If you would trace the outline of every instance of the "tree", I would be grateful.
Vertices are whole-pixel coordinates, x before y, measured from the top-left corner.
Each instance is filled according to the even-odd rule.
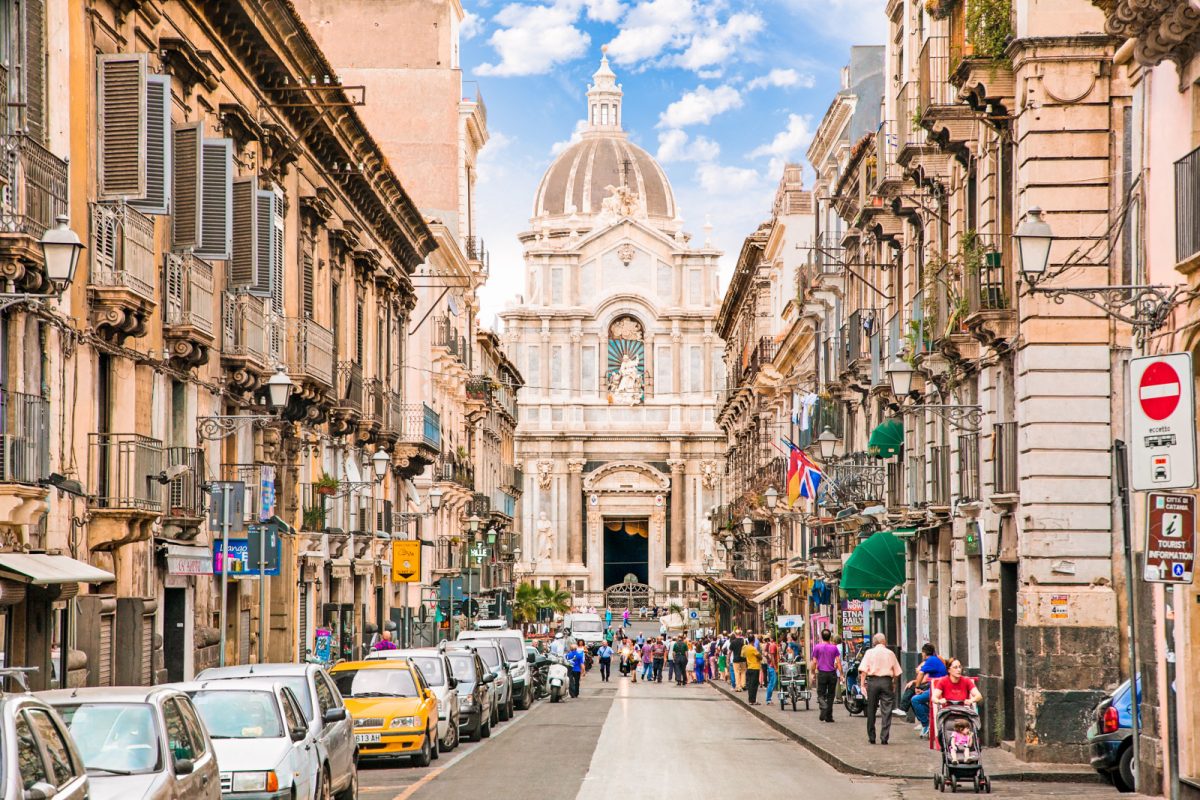
[[[547,610],[552,614],[558,614],[565,613],[570,610],[572,597],[570,592],[555,585],[551,586],[542,585],[538,590],[539,594],[539,608]]]
[[[536,621],[540,607],[541,594],[538,588],[529,583],[525,582],[517,586],[513,602],[513,611],[514,619],[519,622],[528,623]]]

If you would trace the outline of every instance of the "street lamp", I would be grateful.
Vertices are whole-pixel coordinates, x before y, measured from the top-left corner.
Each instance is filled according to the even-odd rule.
[[[277,365],[275,374],[268,380],[267,387],[268,403],[272,410],[278,412],[287,406],[291,394],[295,385],[288,375],[284,365]]]
[[[1030,208],[1025,219],[1012,235],[1017,240],[1020,269],[1027,282],[1033,285],[1044,275],[1047,269],[1054,232],[1043,218],[1042,208],[1035,206]]]
[[[826,461],[831,460],[835,455],[839,439],[831,430],[827,425],[822,432],[817,438],[818,447],[822,459]]]
[[[887,371],[894,396],[901,402],[907,398],[912,390],[914,368],[902,359],[898,357],[889,367]]]
[[[212,441],[224,439],[244,427],[252,425],[261,429],[281,422],[281,415],[288,403],[294,384],[283,365],[278,365],[275,373],[267,382],[267,404],[272,413],[268,414],[224,415],[197,417],[197,433],[200,440]]]
[[[747,535],[752,535],[754,527],[754,522],[747,514],[741,521],[741,525],[743,532]]]
[[[767,508],[772,511],[776,508],[778,502],[779,494],[777,490],[772,486],[768,488],[764,494]]]
[[[383,482],[392,459],[386,450],[380,448],[375,451],[372,457],[371,462],[377,482]]]
[[[496,541],[497,537],[497,532],[495,527],[489,527],[486,532],[486,539],[488,545],[494,545]]]
[[[444,490],[437,484],[431,487],[428,493],[428,496],[431,512],[437,512],[441,506],[441,503]]]
[[[477,533],[480,530],[481,520],[476,514],[472,514],[467,521],[468,530],[473,534]],[[472,536],[473,540],[476,537]]]
[[[69,226],[66,215],[59,215],[56,219],[56,227],[47,229],[39,243],[43,253],[46,278],[61,292],[72,282],[78,263],[79,258],[84,246],[78,237]]]

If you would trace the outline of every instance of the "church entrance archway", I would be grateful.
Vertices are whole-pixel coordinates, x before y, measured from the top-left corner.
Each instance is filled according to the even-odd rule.
[[[636,583],[647,584],[649,575],[649,519],[645,517],[636,518],[605,518],[603,525],[604,534],[604,559],[603,586],[609,586],[624,583],[630,575],[634,576]]]

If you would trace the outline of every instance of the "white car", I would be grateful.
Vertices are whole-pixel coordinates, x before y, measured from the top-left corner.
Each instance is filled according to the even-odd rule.
[[[415,664],[420,671],[430,689],[434,692],[438,707],[439,745],[442,752],[453,750],[460,743],[460,712],[457,682],[451,673],[451,665],[447,656],[436,648],[414,648],[372,651],[368,656],[368,660],[395,658],[404,658]]]
[[[265,678],[242,681],[220,680],[178,684],[174,686],[189,695],[213,743],[219,767],[222,796],[225,800],[324,800],[328,795],[314,739],[294,693],[282,682]]]
[[[515,709],[526,710],[532,706],[534,699],[532,675],[526,657],[524,636],[521,631],[502,627],[502,621],[483,620],[477,623],[477,630],[459,632],[458,640],[487,640],[495,642],[503,652],[505,661],[512,680],[513,698]],[[499,622],[500,626],[488,625],[494,622]]]

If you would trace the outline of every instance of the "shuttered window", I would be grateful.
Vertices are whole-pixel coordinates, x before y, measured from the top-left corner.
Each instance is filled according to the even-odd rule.
[[[263,297],[269,297],[271,293],[271,275],[270,266],[272,262],[274,249],[273,222],[275,211],[275,196],[273,192],[256,189],[254,193],[254,204],[252,212],[255,222],[255,261],[256,265],[255,276],[250,285],[250,292]]]
[[[151,75],[147,77],[146,98],[147,120],[146,159],[146,199],[132,203],[144,213],[158,215],[168,214],[170,209],[171,161],[171,101],[170,78],[165,75]]]
[[[232,228],[232,250],[229,265],[229,278],[231,287],[255,291],[259,279],[258,260],[258,216],[256,212],[257,195],[258,191],[256,176],[235,179],[233,183],[232,196],[233,207]]]
[[[232,231],[232,188],[233,182],[232,139],[204,139],[202,143],[200,201],[201,208],[199,242],[195,253],[204,258],[214,260],[226,260],[230,258]]]
[[[272,199],[272,247],[270,263],[270,276],[271,284],[270,293],[272,310],[281,316],[284,312],[284,223],[282,215],[279,211],[279,200],[273,193],[269,193]]]
[[[45,0],[20,0],[18,8],[22,10],[21,65],[23,72],[24,128],[35,141],[46,144],[46,74],[47,52]]]
[[[301,287],[303,316],[312,319],[314,311],[314,261],[311,241],[306,236],[302,243],[303,252],[301,258]]]
[[[99,55],[97,81],[99,198],[109,200],[124,199],[145,199],[147,190],[146,155],[147,129],[146,98],[147,94],[147,54],[142,54]]]
[[[198,246],[202,206],[200,200],[202,148],[203,142],[203,122],[198,122],[175,127],[173,133],[173,150],[174,162],[172,168],[173,208],[173,235],[172,246],[174,250],[194,249]]]

